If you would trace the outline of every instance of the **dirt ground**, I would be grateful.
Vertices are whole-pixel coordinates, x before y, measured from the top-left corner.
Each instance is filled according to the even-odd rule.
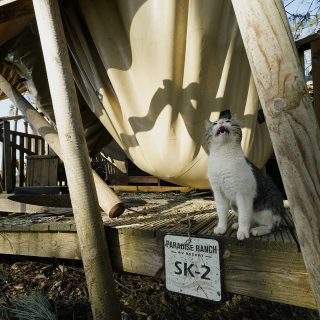
[[[227,320],[266,320],[271,319],[287,320],[291,319],[308,320],[314,320],[319,319],[316,312],[312,310],[285,305],[237,295],[228,295],[223,304],[217,304],[167,291],[162,280],[148,277],[121,273],[115,273],[114,275],[121,306],[123,320],[179,320],[207,320],[212,319]],[[92,319],[83,268],[80,262],[56,260],[38,259],[31,260],[25,257],[0,256],[0,319],[6,319],[5,315],[13,304],[22,296],[28,295],[34,292],[39,292],[48,298],[54,311],[60,319],[70,320],[75,319]]]

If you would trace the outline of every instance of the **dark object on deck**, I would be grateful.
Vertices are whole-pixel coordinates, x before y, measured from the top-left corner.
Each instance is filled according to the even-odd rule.
[[[71,202],[68,187],[62,187],[46,186],[44,187],[17,187],[15,190],[15,194],[8,197],[11,200],[15,201],[34,205],[54,207],[71,207]]]

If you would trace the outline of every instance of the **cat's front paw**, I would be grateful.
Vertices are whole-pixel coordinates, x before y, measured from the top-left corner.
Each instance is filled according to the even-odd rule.
[[[249,238],[250,234],[249,235],[249,230],[238,230],[237,233],[237,239],[241,241],[247,238]]]
[[[214,234],[219,235],[220,235],[225,233],[227,228],[225,227],[218,226],[214,228]]]

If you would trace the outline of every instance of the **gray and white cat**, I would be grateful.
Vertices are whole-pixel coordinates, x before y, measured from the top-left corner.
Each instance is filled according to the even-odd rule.
[[[242,240],[249,237],[250,233],[254,236],[264,235],[271,232],[280,225],[284,211],[282,195],[271,179],[263,173],[245,158],[241,146],[242,132],[239,123],[234,119],[223,118],[212,123],[207,120],[205,124],[206,130],[206,136],[209,148],[208,171],[208,176],[214,195],[216,203],[218,216],[218,224],[214,229],[214,234],[225,234],[227,227],[227,220],[228,212],[231,206],[238,213],[238,223],[234,223],[232,228],[237,230],[237,239]]]

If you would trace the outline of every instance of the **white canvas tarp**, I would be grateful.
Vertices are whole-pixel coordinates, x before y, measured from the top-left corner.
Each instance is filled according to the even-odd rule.
[[[178,184],[200,188],[208,188],[207,169],[207,151],[204,136],[204,119],[218,119],[221,111],[228,109],[238,117],[244,130],[242,144],[245,155],[259,167],[263,166],[273,152],[266,124],[256,121],[259,102],[240,34],[230,0],[211,0],[80,0],[62,2],[61,10],[76,83],[81,94],[82,116],[90,149],[104,140],[102,135],[108,137],[105,127],[129,158],[141,169],[164,180]],[[38,109],[54,120],[39,40],[33,26],[10,43],[12,48],[6,59],[15,66],[36,98]],[[88,105],[94,115],[101,121],[97,124],[83,105]]]
[[[207,156],[204,138],[204,119],[218,119],[221,110],[229,109],[239,117],[243,128],[243,138],[242,145],[246,156],[259,166],[263,166],[273,152],[266,125],[257,123],[258,98],[237,24],[230,1],[197,0],[181,1],[163,0],[135,1],[81,0],[77,9],[73,7],[66,9],[64,18],[70,46],[78,70],[76,80],[88,104],[96,115],[133,162],[143,170],[162,179],[183,185],[198,187],[208,187],[207,174]]]

